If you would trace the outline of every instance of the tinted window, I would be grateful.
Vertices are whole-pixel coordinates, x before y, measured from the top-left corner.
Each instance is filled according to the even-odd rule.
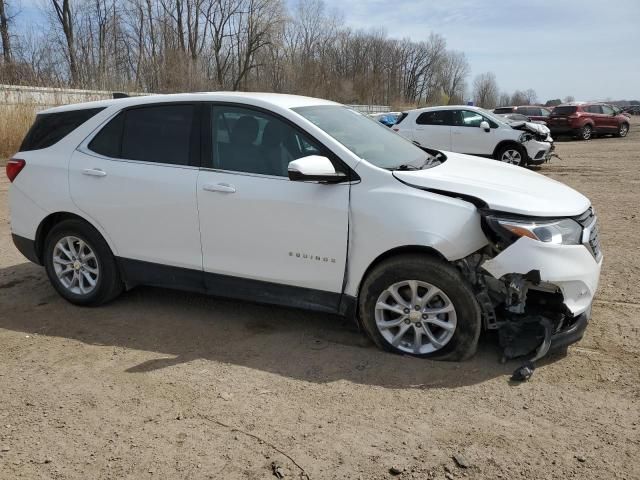
[[[416,121],[417,124],[426,125],[433,125],[446,126],[452,124],[452,111],[448,110],[439,110],[437,111],[426,112],[419,115]]]
[[[570,115],[576,112],[577,108],[578,107],[572,106],[559,106],[554,108],[555,109],[551,112],[555,115]]]
[[[194,105],[166,105],[131,109],[125,112],[121,151],[121,158],[161,163],[185,165],[189,163],[191,135],[194,112]]]
[[[602,112],[602,107],[599,105],[591,105],[585,108],[588,112],[596,114],[601,114]]]
[[[234,107],[221,107],[213,106],[213,168],[232,171],[288,177],[288,164],[293,160],[311,155],[323,155],[321,147],[315,142],[287,123],[269,114],[249,109]]]
[[[28,132],[21,145],[20,151],[28,151],[46,148],[55,144],[99,112],[104,108],[89,109],[75,110],[56,113],[41,114],[37,115],[36,120]]]
[[[602,113],[608,115],[613,115],[614,111],[612,107],[604,105],[601,106],[602,110]]]
[[[93,151],[102,155],[114,158],[119,158],[120,156],[121,139],[125,113],[124,112],[119,114],[102,128],[89,144],[88,148]]]
[[[502,108],[497,108],[492,111],[496,114],[501,114],[510,113],[514,110],[513,109],[512,107],[500,107]]]

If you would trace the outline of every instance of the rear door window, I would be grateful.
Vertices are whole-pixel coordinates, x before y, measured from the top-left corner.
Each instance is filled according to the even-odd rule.
[[[176,165],[188,165],[193,155],[199,155],[198,147],[199,143],[198,129],[194,128],[197,112],[196,106],[192,104],[177,104],[175,105],[158,105],[132,108],[120,113],[106,125],[93,139],[89,144],[88,148],[95,152],[108,157]]]
[[[47,148],[55,144],[88,120],[105,108],[88,109],[74,110],[62,112],[39,114],[21,144],[20,151],[29,151]]]
[[[417,124],[422,125],[449,126],[453,124],[452,119],[452,110],[438,110],[436,111],[425,112],[419,115],[416,121]]]
[[[570,115],[576,112],[577,108],[578,107],[572,106],[557,106],[559,107],[555,107],[552,113],[554,115],[558,115],[563,116]]]

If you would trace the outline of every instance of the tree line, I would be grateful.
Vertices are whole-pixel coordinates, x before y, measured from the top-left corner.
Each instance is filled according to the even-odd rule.
[[[464,53],[448,49],[444,37],[433,33],[424,41],[390,38],[384,30],[355,30],[344,26],[341,13],[328,9],[323,0],[297,0],[294,4],[281,0],[43,0],[40,4],[42,23],[18,34],[14,29],[16,19],[21,13],[11,0],[0,0],[1,83],[163,93],[181,91],[252,90],[293,93],[327,98],[346,103],[398,105],[452,104],[468,100],[470,67]],[[505,100],[492,73],[477,75],[471,87],[471,98],[480,106],[493,107]],[[530,89],[509,96],[510,103],[535,103],[536,94]]]

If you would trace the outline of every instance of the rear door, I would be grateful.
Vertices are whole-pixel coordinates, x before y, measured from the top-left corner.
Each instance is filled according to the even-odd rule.
[[[602,113],[602,109],[601,105],[590,105],[582,108],[589,113],[589,118],[593,119],[595,130],[599,132],[607,131],[607,122]]]
[[[107,122],[95,136],[86,140],[74,153],[70,161],[69,178],[72,199],[81,210],[103,228],[115,247],[118,256],[128,259],[202,270],[202,264],[196,200],[196,188],[198,169],[195,163],[199,155],[199,105],[177,103],[130,108],[121,112]]]
[[[454,125],[451,129],[451,133],[452,151],[461,153],[487,156],[492,155],[499,140],[497,137],[498,125],[486,118],[476,111],[468,110],[458,110],[454,112],[453,121]],[[482,121],[487,121],[491,127],[489,133],[479,127]]]
[[[451,138],[452,110],[434,110],[419,114],[416,120],[416,131],[414,140],[418,141],[422,146],[439,150],[451,151]]]

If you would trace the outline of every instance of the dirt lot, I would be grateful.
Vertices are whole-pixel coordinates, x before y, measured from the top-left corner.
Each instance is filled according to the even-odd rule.
[[[274,478],[272,463],[281,468],[287,478],[390,478],[391,466],[404,471],[399,478],[550,479],[640,479],[640,122],[636,122],[628,138],[558,142],[560,157],[539,171],[571,185],[591,198],[600,216],[605,263],[592,323],[584,340],[563,357],[548,358],[527,384],[510,385],[508,377],[517,364],[500,365],[494,337],[483,339],[478,356],[463,365],[422,361],[379,352],[339,318],[273,307],[247,305],[191,294],[146,288],[131,291],[113,303],[100,309],[81,309],[65,303],[52,290],[41,268],[25,262],[11,244],[7,214],[7,182],[2,175],[0,188],[0,478],[100,479],[105,478]],[[469,468],[459,468],[451,457],[462,453]]]

